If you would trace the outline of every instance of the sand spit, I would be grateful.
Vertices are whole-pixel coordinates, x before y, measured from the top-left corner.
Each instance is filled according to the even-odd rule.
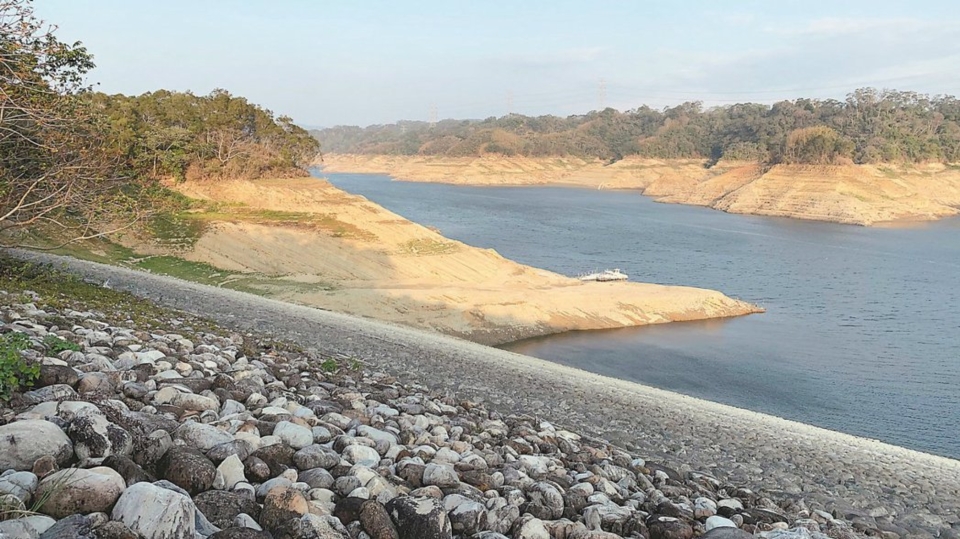
[[[17,256],[51,263],[92,280],[108,280],[114,288],[126,290],[165,305],[208,316],[229,327],[289,339],[329,356],[360,359],[372,370],[381,370],[446,393],[458,400],[476,399],[503,413],[518,412],[586,434],[605,438],[683,473],[694,469],[714,474],[721,483],[752,489],[753,495],[826,510],[854,522],[856,529],[885,538],[956,537],[960,500],[960,461],[944,458],[610,378],[420,330],[290,304],[233,291],[130,270],[45,254],[20,252]]]
[[[855,165],[821,166],[782,165],[763,167],[756,164],[722,162],[709,168],[700,160],[663,160],[628,158],[612,164],[575,158],[537,158],[511,157],[452,158],[350,155],[326,155],[323,166],[327,172],[385,173],[402,180],[472,185],[571,185],[594,188],[637,189],[661,202],[705,206],[732,213],[776,216],[862,225],[870,225],[900,221],[926,221],[957,215],[960,210],[960,167],[937,164],[913,165]]]
[[[236,272],[253,272],[271,277],[273,282],[262,287],[263,294],[286,301],[424,328],[486,344],[497,344],[528,337],[572,330],[603,329],[748,314],[761,311],[757,307],[710,290],[639,283],[587,283],[505,259],[493,250],[476,248],[446,238],[358,196],[350,195],[318,179],[295,179],[207,184],[187,183],[178,187],[186,196],[266,212],[296,212],[297,222],[231,220],[228,214],[218,219],[190,250],[178,256]]]

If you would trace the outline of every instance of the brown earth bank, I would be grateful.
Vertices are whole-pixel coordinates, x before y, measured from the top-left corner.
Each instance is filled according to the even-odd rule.
[[[606,189],[636,189],[660,202],[704,206],[732,213],[777,216],[861,225],[870,225],[901,221],[926,221],[957,215],[960,211],[960,166],[939,164],[907,165],[790,165],[761,166],[755,163],[721,162],[709,167],[703,160],[667,160],[628,158],[613,163],[569,157],[541,158],[487,156],[476,158],[455,158],[416,156],[325,155],[321,164],[325,172],[385,173],[400,180],[486,186],[565,185]]]
[[[257,293],[285,301],[434,330],[485,344],[499,344],[524,338],[572,330],[602,329],[749,314],[763,309],[712,290],[641,283],[608,283],[586,282],[512,262],[492,250],[479,249],[452,240],[390,212],[364,198],[348,194],[319,179],[286,179],[179,184],[176,188],[187,197],[214,202],[225,209],[188,250],[177,253],[179,257],[232,272],[262,275]],[[259,221],[232,218],[229,209],[241,207],[273,218]]]

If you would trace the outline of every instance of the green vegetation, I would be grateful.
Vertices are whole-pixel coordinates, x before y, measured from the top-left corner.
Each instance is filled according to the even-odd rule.
[[[38,308],[69,309],[80,311],[95,311],[102,320],[115,324],[131,324],[135,327],[146,330],[161,328],[169,329],[169,321],[176,318],[189,320],[177,330],[187,336],[205,332],[220,332],[210,321],[184,315],[159,306],[147,299],[142,299],[127,293],[102,287],[97,284],[88,283],[75,276],[56,269],[51,266],[24,261],[0,254],[0,290],[13,294],[24,294],[28,291],[38,294],[39,299],[33,301]]]
[[[257,178],[304,176],[306,167],[320,149],[317,141],[288,117],[280,116],[219,88],[206,96],[161,90],[137,96],[109,95],[91,91],[84,78],[94,66],[91,54],[79,43],[61,43],[54,34],[56,27],[36,18],[30,0],[7,0],[0,3],[0,209],[0,246],[31,245],[37,234],[58,245],[141,226],[142,221],[159,236],[197,237],[176,229],[199,224],[175,218],[189,203],[161,186],[160,180]]]
[[[173,276],[194,282],[216,286],[220,285],[230,273],[205,263],[188,261],[183,259],[171,256],[151,256],[136,260],[133,265],[151,272],[159,274]]]
[[[29,362],[21,356],[21,351],[28,349],[31,345],[30,339],[24,333],[12,332],[0,336],[0,399],[6,401],[10,399],[14,391],[21,387],[30,387],[39,375],[40,367],[37,363]]]
[[[325,372],[332,373],[338,370],[339,366],[337,362],[333,358],[329,358],[325,360],[320,364],[321,370]]]
[[[408,121],[366,127],[342,126],[311,132],[328,152],[396,155],[477,156],[485,153],[539,157],[572,156],[615,161],[630,155],[652,158],[693,158],[714,161],[721,159],[820,164],[850,161],[858,163],[899,162],[960,162],[960,101],[952,96],[930,96],[911,92],[863,89],[850,93],[845,101],[802,99],[778,102],[772,105],[747,103],[704,109],[698,101],[659,110],[644,106],[622,112],[610,108],[570,117],[509,115],[478,120],[445,120],[435,124]]]
[[[318,142],[286,116],[275,117],[271,112],[218,88],[206,96],[162,90],[133,97],[98,93],[86,94],[85,100],[101,117],[107,150],[120,161],[123,173],[128,177],[162,179],[201,179],[282,177],[307,175],[303,169],[319,151]]]
[[[844,138],[832,128],[821,125],[797,129],[788,133],[781,158],[782,162],[790,164],[837,164],[849,156],[853,148],[853,143],[849,140]]]
[[[108,218],[109,209],[124,211],[129,201],[112,174],[109,161],[100,150],[102,143],[96,120],[80,98],[88,89],[83,86],[83,77],[93,66],[91,57],[79,43],[68,44],[57,41],[49,26],[36,19],[28,2],[24,0],[11,0],[0,4],[0,157],[0,235],[0,245],[11,242],[6,233],[34,225],[46,224],[82,237],[91,235],[85,224],[97,218]],[[113,204],[102,204],[108,194]]]
[[[421,239],[416,239],[406,242],[400,246],[400,254],[406,254],[422,256],[432,255],[447,254],[454,252],[458,250],[458,245],[452,242],[423,238]]]
[[[68,350],[77,352],[81,351],[81,347],[78,344],[68,341],[53,334],[47,334],[42,342],[47,349],[48,354],[55,355]]]

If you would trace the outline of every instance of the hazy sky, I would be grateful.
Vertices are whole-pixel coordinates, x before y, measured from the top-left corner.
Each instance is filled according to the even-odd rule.
[[[842,97],[855,88],[868,86],[960,95],[960,7],[955,0],[833,0],[547,1],[173,0],[36,0],[37,15],[59,26],[58,35],[64,41],[83,40],[99,65],[90,78],[104,92],[136,94],[161,88],[192,91],[202,95],[219,86],[307,126],[358,125],[430,118],[434,107],[439,118],[481,118],[510,112],[565,115],[589,111],[601,104],[623,110],[647,104],[657,108],[697,99],[709,106],[744,101],[770,102],[795,97]]]

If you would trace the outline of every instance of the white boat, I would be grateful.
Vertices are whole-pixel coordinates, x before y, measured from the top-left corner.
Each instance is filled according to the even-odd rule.
[[[600,282],[619,281],[625,281],[629,278],[627,274],[621,272],[619,268],[611,270],[606,270],[587,274],[579,275],[577,278],[582,281],[596,281]]]

